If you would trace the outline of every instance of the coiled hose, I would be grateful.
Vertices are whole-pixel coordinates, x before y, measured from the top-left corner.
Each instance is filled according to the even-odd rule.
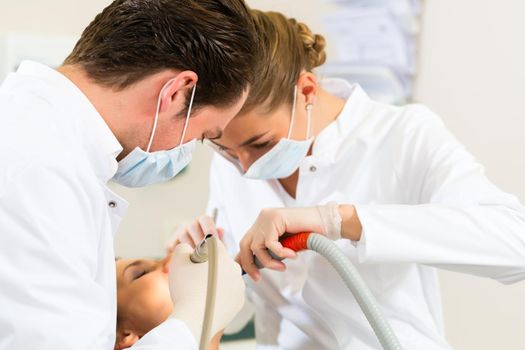
[[[327,259],[337,272],[354,296],[376,335],[384,350],[402,350],[401,346],[391,327],[383,315],[375,298],[361,276],[356,268],[337,245],[332,241],[323,235],[317,234],[302,233],[300,237],[291,236],[288,238],[291,242],[282,241],[283,246],[288,247],[294,250],[301,247],[306,237],[306,245],[305,249],[315,251]]]
[[[391,327],[383,315],[375,298],[354,265],[334,242],[322,235],[313,233],[300,233],[286,237],[281,240],[282,245],[297,252],[304,250],[310,250],[315,251],[327,259],[340,276],[355,298],[384,350],[402,350],[401,346]],[[199,350],[207,349],[209,342],[215,302],[216,276],[210,276],[216,274],[216,267],[212,266],[216,264],[217,258],[215,253],[217,244],[215,236],[208,235],[196,249],[192,257],[193,262],[202,262],[202,256],[210,257],[215,263],[209,264],[208,271],[208,289],[206,301],[206,308]],[[283,260],[275,255],[270,252],[273,258]],[[255,259],[258,267],[263,266]],[[211,239],[211,246],[205,243]]]

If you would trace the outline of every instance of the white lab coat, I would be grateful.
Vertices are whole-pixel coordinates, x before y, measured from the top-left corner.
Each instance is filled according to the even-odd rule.
[[[109,190],[105,183],[113,177],[117,167],[115,158],[123,149],[101,117],[80,90],[61,74],[45,66],[31,62],[23,62],[16,73],[10,74],[0,88],[0,262],[0,350],[57,349],[113,349],[115,341],[116,315],[116,285],[113,236],[128,204]],[[137,345],[137,349],[196,349],[195,342],[188,329],[179,321],[169,320],[142,338]]]
[[[310,206],[332,202],[355,204],[363,227],[362,239],[355,247],[349,240],[338,240],[337,244],[355,264],[375,296],[405,349],[449,349],[443,334],[443,324],[436,267],[485,276],[508,284],[525,278],[525,211],[516,198],[501,191],[484,176],[482,167],[447,130],[440,119],[425,107],[418,105],[398,107],[371,101],[362,89],[340,80],[328,80],[324,87],[348,101],[337,120],[325,128],[316,138],[312,154],[301,163],[296,199],[291,198],[276,181],[246,180],[227,160],[215,155],[211,169],[209,209],[219,208],[218,226],[225,227],[227,243],[232,254],[237,254],[239,242],[263,207]],[[379,344],[358,305],[332,267],[320,256],[313,252],[302,252],[296,261],[287,261],[286,273],[263,270],[261,283],[251,283],[248,292],[256,308],[256,335],[259,349],[380,349]]]

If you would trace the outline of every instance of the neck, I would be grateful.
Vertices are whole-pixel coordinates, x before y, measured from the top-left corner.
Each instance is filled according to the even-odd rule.
[[[65,65],[58,68],[57,70],[76,85],[88,99],[107,124],[117,139],[120,132],[115,121],[115,116],[120,114],[118,110],[118,104],[114,103],[108,103],[111,101],[119,101],[118,92],[99,85],[91,80],[83,69],[75,65]]]
[[[328,125],[336,120],[344,107],[346,101],[343,99],[328,93],[325,89],[320,88],[317,98],[316,97],[317,102],[313,109],[312,136],[318,136]],[[299,170],[287,178],[283,179],[279,179],[279,181],[288,194],[294,198],[296,197],[297,185],[299,178]],[[312,148],[309,149],[308,155],[312,155]]]
[[[140,101],[140,97],[151,95],[151,100],[156,99],[151,91],[135,91],[137,88],[129,89],[125,89],[117,91],[111,88],[100,85],[93,81],[87,74],[83,68],[76,65],[65,65],[58,68],[58,71],[75,84],[89,100],[103,119],[119,142],[123,146],[123,151],[116,159],[120,159],[127,155],[131,150],[137,146],[145,146],[141,143],[137,143],[137,139],[143,141],[148,139],[147,132],[144,132],[145,128],[140,125],[138,119],[131,116],[141,113],[147,115],[151,115],[155,113],[151,111],[143,111],[141,105],[136,101]]]
[[[336,120],[343,109],[346,101],[343,99],[333,95],[329,93],[320,87],[318,95],[316,98],[317,102],[314,107],[313,114],[313,124],[312,132],[313,136],[317,136],[330,124]]]

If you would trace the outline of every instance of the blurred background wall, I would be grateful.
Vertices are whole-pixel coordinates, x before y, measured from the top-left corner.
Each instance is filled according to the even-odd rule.
[[[518,0],[428,0],[424,2],[419,34],[418,67],[413,96],[414,101],[426,104],[443,118],[449,128],[486,167],[489,178],[504,190],[514,193],[525,203],[525,90],[523,86],[525,79],[525,2]],[[441,275],[447,336],[455,349],[525,349],[525,283],[503,286],[493,281],[444,271]],[[199,147],[192,164],[182,176],[167,184],[132,190],[114,186],[115,190],[130,202],[129,212],[120,229],[116,242],[116,253],[121,256],[160,256],[163,252],[165,243],[175,228],[203,212],[206,203],[208,170],[211,152],[203,147]],[[67,36],[74,39],[98,12],[111,1],[105,0],[74,1],[68,0],[0,0],[0,36],[12,33]],[[252,7],[283,12],[309,24],[316,32],[325,33],[321,17],[338,11],[338,6],[326,0],[248,0]],[[327,34],[329,54],[334,52],[333,44],[337,39]]]

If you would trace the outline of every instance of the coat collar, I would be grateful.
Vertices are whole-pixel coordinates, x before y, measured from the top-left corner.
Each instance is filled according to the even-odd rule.
[[[340,145],[355,128],[363,118],[365,118],[372,106],[372,101],[363,89],[357,84],[352,84],[342,79],[326,79],[322,82],[322,86],[330,93],[346,100],[345,104],[337,119],[324,128],[316,137],[313,147],[312,157],[316,158],[320,157],[326,160],[335,159],[335,151]]]
[[[122,147],[102,117],[88,99],[76,85],[59,72],[42,64],[30,61],[23,61],[20,65],[15,75],[29,76],[31,78],[40,80],[47,87],[46,91],[40,91],[54,106],[58,106],[57,110],[63,113],[67,113],[66,118],[77,118],[76,123],[80,129],[79,133],[84,142],[83,147],[88,160],[98,178],[104,183],[108,182],[114,175],[117,169],[118,164],[116,158],[122,150]]]

